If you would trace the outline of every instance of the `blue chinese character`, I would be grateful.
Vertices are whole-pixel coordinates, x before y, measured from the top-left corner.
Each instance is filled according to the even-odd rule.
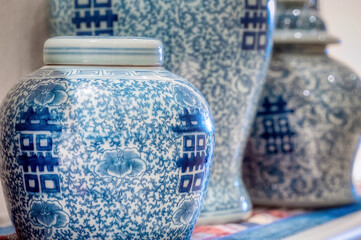
[[[268,24],[267,11],[267,1],[263,0],[246,0],[246,4],[245,8],[246,10],[245,14],[240,21],[241,25],[245,30],[243,35],[242,44],[242,49],[247,50],[264,50],[266,47],[266,40],[267,36],[266,29]]]
[[[52,132],[61,132],[63,127],[53,118],[51,116],[47,107],[37,112],[31,107],[27,111],[20,114],[20,121],[15,125],[16,129],[20,134],[20,149],[22,153],[18,158],[18,164],[23,167],[25,186],[26,191],[33,193],[44,192],[49,193],[60,192],[60,184],[58,175],[54,174],[44,174],[40,175],[40,182],[38,174],[26,174],[30,172],[35,173],[44,173],[46,168],[47,172],[54,172],[56,166],[59,166],[59,158],[52,156],[53,146]]]
[[[183,156],[177,160],[177,167],[181,169],[181,175],[178,192],[183,193],[187,193],[193,191],[197,191],[201,190],[203,184],[203,180],[205,168],[205,164],[208,162],[208,158],[206,154],[206,135],[204,132],[206,131],[204,122],[206,122],[202,115],[198,112],[194,114],[190,114],[188,110],[184,108],[184,114],[180,115],[180,119],[183,124],[172,129],[178,133],[183,133]]]
[[[289,121],[287,115],[292,113],[295,111],[291,109],[286,109],[287,103],[283,99],[281,95],[276,102],[270,102],[268,98],[266,97],[263,102],[262,107],[266,110],[258,112],[257,117],[263,117],[262,123],[264,128],[264,133],[259,136],[266,140],[266,154],[276,154],[280,152],[285,153],[289,153],[293,152],[294,146],[291,138],[297,134],[290,129]]]
[[[78,30],[77,35],[113,35],[113,26],[114,22],[118,21],[118,15],[113,13],[112,9],[110,9],[112,5],[112,1],[110,0],[105,1],[91,0],[82,1],[81,4],[79,0],[75,0],[74,6],[76,10],[75,15],[72,20],[72,22]],[[82,30],[82,25],[89,30]],[[101,25],[103,22],[105,25],[103,28]]]

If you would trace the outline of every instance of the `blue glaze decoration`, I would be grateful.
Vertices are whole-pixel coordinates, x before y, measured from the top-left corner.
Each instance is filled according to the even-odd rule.
[[[211,169],[214,144],[214,129],[212,117],[207,103],[198,90],[179,76],[159,67],[53,66],[42,67],[12,88],[0,109],[0,137],[1,175],[10,215],[20,238],[46,239],[189,239],[200,212]],[[154,57],[154,64],[159,61]]]
[[[40,105],[58,105],[62,102],[67,99],[67,95],[64,90],[63,86],[58,84],[52,85],[40,85],[35,89],[33,93],[28,96],[25,101],[29,105],[33,104],[33,107],[29,107],[27,111],[20,113],[20,121],[15,126],[16,131],[20,134],[20,150],[21,152],[17,158],[17,162],[22,168],[24,172],[24,179],[26,191],[33,193],[37,193],[41,192],[48,193],[56,193],[60,192],[60,181],[57,174],[48,174],[44,173],[45,169],[49,173],[57,173],[55,168],[59,166],[59,159],[53,149],[53,141],[54,133],[58,133],[62,131],[62,127],[54,116],[50,115],[48,107],[40,107]],[[52,183],[53,187],[47,189],[46,184],[47,181]]]
[[[256,119],[248,143],[244,161],[243,172],[245,181],[253,201],[257,204],[279,206],[318,207],[339,205],[351,203],[359,198],[353,194],[352,170],[353,162],[361,134],[361,118],[359,108],[359,99],[361,99],[361,81],[353,72],[324,54],[320,46],[320,53],[308,53],[296,47],[285,50],[276,50],[273,57]],[[261,104],[268,101],[273,102],[282,99],[285,104],[286,113],[273,115],[275,129],[269,131],[264,121],[264,108]],[[282,127],[277,122],[283,114]]]
[[[118,14],[113,13],[111,8],[112,4],[112,0],[107,0],[107,2],[100,2],[100,3],[96,0],[86,0],[86,2],[79,3],[79,0],[74,0],[74,4],[75,14],[72,18],[72,23],[75,27],[77,31],[76,35],[82,36],[87,35],[113,35],[113,26],[118,20]],[[102,24],[105,24],[105,28],[101,27]],[[95,30],[92,29],[95,28]]]
[[[180,225],[185,224],[191,219],[196,205],[193,200],[184,200],[181,204],[179,210],[173,214],[173,221],[176,225]]]
[[[215,122],[216,130],[216,144],[214,165],[208,190],[199,224],[236,221],[249,217],[252,205],[244,188],[239,171],[241,164],[243,153],[250,126],[256,111],[255,107],[261,92],[271,52],[274,11],[274,1],[270,0],[231,0],[219,1],[197,0],[187,1],[145,0],[135,1],[111,0],[111,7],[107,8],[114,14],[118,14],[118,21],[113,22],[112,32],[116,36],[124,36],[153,37],[161,40],[166,48],[164,66],[173,72],[189,80],[205,97],[210,105]],[[78,10],[74,7],[74,0],[49,0],[51,5],[50,18],[53,35],[76,35],[79,31],[71,21]],[[176,97],[179,102],[191,106],[199,104],[194,99],[182,93],[182,89],[176,89]],[[185,175],[182,180],[186,183],[182,192],[191,189],[190,177]],[[108,27],[100,28],[93,24],[94,31],[106,30]],[[93,23],[93,17],[90,13],[88,21]],[[86,31],[87,27],[84,22],[81,27]]]
[[[34,201],[31,205],[30,209],[29,214],[30,219],[34,225],[42,227],[49,228],[53,227],[56,228],[61,228],[65,227],[68,223],[69,222],[69,218],[68,214],[64,212],[60,204],[56,201]]]
[[[264,110],[258,112],[256,118],[261,118],[264,130],[264,131],[259,137],[263,138],[266,142],[265,146],[266,148],[266,154],[276,154],[279,152],[285,153],[284,154],[293,152],[293,148],[292,137],[297,134],[291,130],[287,115],[292,113],[295,111],[292,109],[286,109],[287,104],[280,95],[275,102],[270,102],[269,98],[265,97],[261,106],[262,106]]]
[[[180,115],[180,119],[183,124],[180,126],[173,127],[174,132],[183,134],[183,156],[177,159],[177,168],[181,168],[181,178],[179,186],[179,192],[184,193],[192,191],[200,191],[203,183],[205,174],[205,167],[208,161],[209,154],[206,148],[206,139],[207,137],[205,133],[207,130],[206,119],[204,119],[203,115],[198,112],[194,114],[190,114],[188,110],[185,107],[183,115]],[[184,88],[182,94],[189,97],[189,99],[185,98],[187,100],[191,99],[196,100],[193,95],[185,94]],[[179,96],[175,95],[177,102]]]
[[[326,55],[327,44],[334,43],[334,39],[328,35],[318,12],[311,6],[290,0],[282,2],[279,6],[275,35],[275,47],[258,111],[248,143],[244,160],[243,173],[245,183],[255,204],[272,206],[305,207],[325,207],[351,203],[359,199],[354,190],[352,172],[356,151],[361,138],[361,117],[359,109],[359,104],[361,97],[361,81],[351,70]],[[287,14],[293,14],[297,20],[294,26],[291,20],[283,18]],[[303,37],[297,38],[293,35],[298,31]],[[287,28],[284,24],[291,24]]]
[[[140,157],[140,155],[136,149],[123,149],[125,150],[108,151],[104,152],[100,159],[101,160],[100,164],[96,167],[96,171],[102,176],[112,176],[118,178],[128,177],[133,178],[141,175],[145,172],[146,168],[146,164]]]
[[[40,85],[27,97],[26,102],[29,105],[38,105],[43,106],[50,105],[48,106],[60,105],[66,102],[68,97],[65,91],[66,87],[61,84],[53,83],[55,84],[48,84]]]

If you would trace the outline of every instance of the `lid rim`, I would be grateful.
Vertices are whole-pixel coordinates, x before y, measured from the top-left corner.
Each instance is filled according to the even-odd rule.
[[[333,44],[337,44],[341,41],[339,39],[329,34],[325,31],[324,32],[318,31],[312,32],[308,31],[292,30],[276,30],[273,37],[274,44],[326,44],[324,45]]]
[[[149,38],[123,37],[82,37],[57,37],[48,39],[44,45],[44,52],[43,54],[44,64],[48,65],[57,64],[64,64],[68,65],[72,64],[79,65],[104,65],[121,66],[123,65],[158,66],[163,64],[163,44],[158,40]]]

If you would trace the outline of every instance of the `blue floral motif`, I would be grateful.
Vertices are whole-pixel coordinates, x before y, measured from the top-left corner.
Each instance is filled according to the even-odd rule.
[[[65,227],[68,224],[69,220],[69,215],[63,211],[62,206],[56,201],[35,201],[32,205],[29,214],[30,218],[34,225],[41,227],[52,228],[52,227],[59,228]]]
[[[27,97],[26,102],[29,106],[30,105],[51,106],[57,106],[62,104],[66,102],[68,98],[68,96],[66,92],[66,88],[64,85],[55,83],[47,83],[49,84],[44,84],[40,85]]]
[[[136,177],[142,175],[146,169],[146,164],[141,158],[139,154],[136,149],[126,149],[122,150],[110,151],[104,153],[101,158],[101,163],[97,167],[97,172],[105,176],[112,176],[118,178],[122,178],[127,176],[130,177]]]
[[[177,210],[173,216],[173,222],[177,225],[184,225],[188,224],[191,220],[193,216],[196,209],[196,202],[193,200],[184,200],[181,205],[181,206],[178,211]]]
[[[175,86],[174,89],[174,96],[178,104],[184,106],[184,105],[192,107],[196,106],[197,102],[197,99],[195,95],[187,88],[183,86]]]

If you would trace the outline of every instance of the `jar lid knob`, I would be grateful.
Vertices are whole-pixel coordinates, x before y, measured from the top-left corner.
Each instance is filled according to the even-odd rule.
[[[139,65],[144,66],[158,66],[163,64],[163,46],[161,41],[149,38],[123,37],[88,37],[81,36],[77,37],[56,37],[48,39],[45,43],[43,56],[45,64],[74,65],[112,65],[135,66]]]

